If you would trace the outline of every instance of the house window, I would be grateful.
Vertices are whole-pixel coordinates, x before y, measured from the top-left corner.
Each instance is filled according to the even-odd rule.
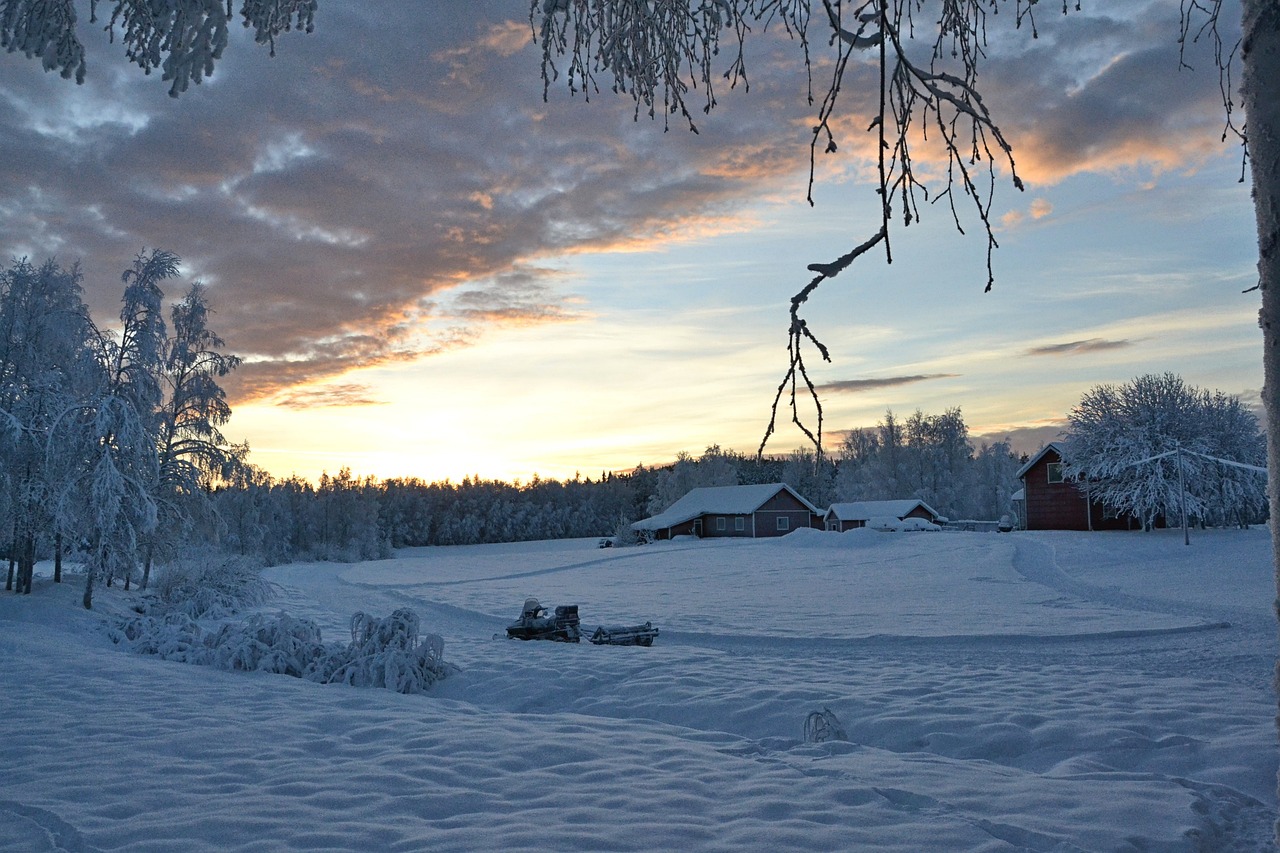
[[[741,532],[745,530],[745,519],[741,517],[737,517],[735,520],[735,531]]]
[[[777,519],[777,531],[786,531],[790,529],[790,519],[786,516],[779,516]]]
[[[1062,462],[1052,462],[1047,464],[1047,480],[1049,484],[1064,483],[1064,478],[1062,472]]]
[[[717,517],[716,522],[716,531],[726,531],[726,519],[723,517]]]

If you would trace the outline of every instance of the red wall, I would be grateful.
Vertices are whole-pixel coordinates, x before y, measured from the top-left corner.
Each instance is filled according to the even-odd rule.
[[[1026,523],[1028,530],[1049,529],[1088,530],[1089,526],[1085,497],[1070,483],[1048,483],[1048,464],[1060,462],[1059,454],[1051,449],[1023,476],[1027,518]]]

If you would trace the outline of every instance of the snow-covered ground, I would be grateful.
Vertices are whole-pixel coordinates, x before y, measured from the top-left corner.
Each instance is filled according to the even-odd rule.
[[[263,673],[225,672],[126,653],[107,641],[98,620],[128,603],[120,589],[100,589],[96,615],[78,609],[79,581],[59,588],[39,577],[32,596],[0,595],[0,850],[600,850],[1151,851],[1268,849],[1274,817],[1277,757],[1271,672],[1277,654],[1269,539],[1257,530],[1193,532],[1190,548],[1179,533],[824,533],[803,530],[776,541],[689,541],[608,550],[586,540],[410,550],[380,563],[286,565],[266,573],[282,590],[269,609],[317,620],[327,641],[345,639],[351,614],[413,607],[460,670],[421,696],[314,683]],[[652,620],[662,633],[651,648],[520,642],[499,637],[526,597],[579,605],[583,627]],[[839,717],[846,742],[804,743],[804,719],[824,707]]]

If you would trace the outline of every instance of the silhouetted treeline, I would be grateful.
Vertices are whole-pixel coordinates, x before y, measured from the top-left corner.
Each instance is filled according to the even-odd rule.
[[[694,486],[778,481],[786,464],[783,460],[757,459],[711,447],[699,460],[682,453],[677,463],[653,469],[641,465],[629,473],[602,473],[598,479],[576,477],[567,481],[537,478],[522,484],[468,477],[459,483],[408,478],[360,478],[344,468],[335,475],[324,474],[317,485],[297,477],[277,480],[251,465],[243,465],[212,494],[220,523],[206,534],[220,546],[247,555],[257,555],[270,565],[317,558],[348,561],[386,557],[396,548],[431,545],[458,545],[582,537],[606,537],[627,532],[630,523],[660,510],[663,494],[675,499]]]

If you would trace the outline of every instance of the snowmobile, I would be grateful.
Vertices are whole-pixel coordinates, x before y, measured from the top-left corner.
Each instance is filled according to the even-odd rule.
[[[658,636],[659,630],[652,626],[651,622],[646,622],[641,625],[629,626],[599,626],[589,639],[591,643],[595,644],[652,646],[654,638]]]
[[[547,640],[576,643],[580,641],[580,623],[577,605],[560,605],[555,608],[554,614],[548,615],[547,610],[534,598],[528,598],[524,604],[521,615],[517,620],[507,627],[507,638],[526,640]]]

